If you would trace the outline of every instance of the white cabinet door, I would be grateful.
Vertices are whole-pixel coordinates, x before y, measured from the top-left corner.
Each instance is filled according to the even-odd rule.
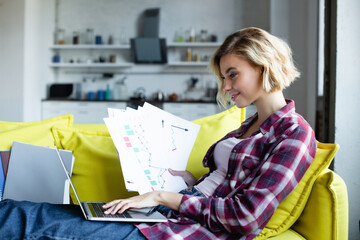
[[[85,124],[104,123],[103,118],[108,117],[107,108],[126,108],[126,102],[95,102],[73,101],[42,101],[42,119],[47,119],[49,118],[67,114],[74,114],[74,123],[79,124]]]

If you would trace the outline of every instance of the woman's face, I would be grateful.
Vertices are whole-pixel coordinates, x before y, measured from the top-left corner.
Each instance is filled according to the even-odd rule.
[[[223,90],[227,92],[235,103],[237,107],[242,108],[247,106],[255,102],[259,97],[265,93],[262,86],[262,68],[253,66],[246,60],[240,57],[236,56],[232,54],[228,54],[221,57],[220,62],[220,71],[222,75],[224,83]]]

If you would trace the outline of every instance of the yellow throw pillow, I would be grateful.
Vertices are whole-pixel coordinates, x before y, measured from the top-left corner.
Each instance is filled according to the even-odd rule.
[[[343,179],[339,175],[326,168],[316,180],[306,206],[301,216],[291,228],[300,233],[307,239],[325,240],[332,239],[348,239],[349,214],[348,197],[347,187]]]
[[[188,160],[187,169],[189,171],[197,178],[201,177],[203,174],[207,173],[208,169],[204,168],[202,164],[203,158],[210,146],[218,140],[225,136],[227,133],[240,127],[241,122],[245,121],[245,109],[240,109],[234,106],[220,113],[192,121],[195,123],[201,125],[198,135],[191,152]]]
[[[75,159],[72,175],[72,180],[76,188],[81,201],[100,201],[107,202],[115,199],[126,198],[137,195],[137,192],[128,192],[125,187],[123,176],[117,151],[108,131],[103,128],[106,125],[83,125],[82,129],[72,128],[54,128],[52,129],[56,145],[60,148],[72,151]],[[83,130],[88,127],[92,129],[98,126],[101,131],[93,131]],[[78,204],[71,189],[70,195],[75,204]]]
[[[286,231],[288,229],[294,224],[301,214],[306,204],[312,189],[314,183],[317,178],[324,169],[327,169],[339,148],[339,144],[328,144],[317,142],[317,149],[315,157],[313,161],[298,185],[293,191],[286,199],[282,201],[278,207],[268,223],[261,233],[255,238],[256,240],[265,239],[279,234]]]
[[[73,115],[64,115],[40,121],[32,122],[8,122],[0,121],[0,150],[10,150],[12,145],[13,141],[17,141],[36,145],[54,147],[54,141],[51,129],[54,126],[67,127],[73,125]]]

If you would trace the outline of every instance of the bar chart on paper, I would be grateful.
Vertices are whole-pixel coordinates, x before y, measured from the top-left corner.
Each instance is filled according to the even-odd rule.
[[[200,126],[183,119],[179,118],[149,104],[145,103],[144,107],[137,109],[117,110],[113,109],[108,118],[104,120],[119,154],[120,161],[127,189],[143,193],[157,190],[178,191],[186,187],[186,185],[181,177],[172,176],[168,171],[168,168],[179,170],[185,170],[188,158],[198,133]]]

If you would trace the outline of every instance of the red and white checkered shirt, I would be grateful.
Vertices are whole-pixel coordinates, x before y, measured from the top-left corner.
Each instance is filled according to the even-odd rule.
[[[316,148],[316,142],[313,131],[310,126],[300,115],[295,112],[295,103],[291,100],[287,100],[287,105],[273,114],[261,125],[259,130],[250,137],[241,141],[233,148],[229,158],[228,171],[224,181],[219,185],[211,197],[202,197],[183,195],[179,212],[172,211],[167,215],[170,219],[167,223],[145,224],[136,225],[148,239],[230,239],[251,239],[260,233],[270,219],[280,202],[285,199],[298,184],[315,156]],[[256,113],[244,122],[239,129],[229,133],[222,140],[232,137],[241,137],[257,117]],[[216,142],[208,151],[203,160],[203,166],[209,168],[210,172],[215,170],[213,155]],[[197,181],[200,182],[210,174],[206,174]]]

